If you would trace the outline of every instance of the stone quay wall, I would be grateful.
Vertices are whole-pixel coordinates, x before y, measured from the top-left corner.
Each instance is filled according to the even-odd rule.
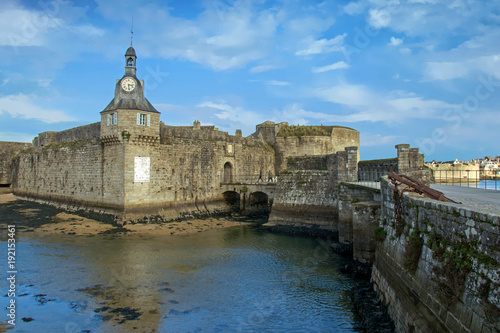
[[[380,219],[380,189],[367,187],[353,183],[339,183],[338,200],[338,211],[339,245],[336,249],[344,254],[352,251],[353,259],[362,263],[371,265],[375,254],[376,244],[374,237],[374,230],[378,227]]]
[[[394,211],[400,202],[394,198],[392,185],[385,176],[382,181],[381,196],[381,222],[375,233],[375,237],[378,241],[372,277],[376,290],[384,303],[388,305],[390,315],[395,320],[397,332],[476,332],[483,333],[498,332],[500,328],[500,248],[498,243],[500,230],[500,216],[466,208],[458,204],[440,202],[412,194],[405,193],[401,200],[402,213],[400,221],[396,221]]]
[[[14,158],[18,152],[31,147],[31,144],[27,143],[7,142],[0,142],[0,186],[10,186],[12,183],[12,163]]]

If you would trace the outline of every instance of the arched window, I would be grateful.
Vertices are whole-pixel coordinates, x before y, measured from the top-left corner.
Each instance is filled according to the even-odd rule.
[[[224,165],[224,183],[231,183],[233,179],[232,170],[232,166],[230,162],[226,162]]]

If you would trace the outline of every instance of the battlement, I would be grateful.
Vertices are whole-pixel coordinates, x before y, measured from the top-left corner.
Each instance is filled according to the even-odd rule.
[[[325,126],[321,125],[319,126],[311,125],[305,126],[297,125],[297,126],[294,125],[290,126],[281,126],[279,130],[276,135],[278,137],[283,137],[294,136],[298,137],[313,136],[323,136],[330,137],[335,135],[338,131],[340,129],[351,131],[357,131],[353,129],[348,127],[338,126]]]
[[[213,126],[200,126],[199,122],[195,121],[194,126],[174,126],[166,125],[162,122],[160,122],[160,143],[166,143],[169,137],[181,138],[194,140],[211,141],[222,141],[243,144],[243,145],[254,146],[261,143],[261,141],[250,137],[246,138],[242,137],[240,130],[236,130],[235,136],[223,131],[219,131],[217,127]]]
[[[53,144],[64,142],[68,142],[85,139],[98,138],[100,137],[101,123],[99,122],[73,128],[57,132],[55,131],[50,131],[39,133],[38,136],[33,139],[33,147],[41,147]]]

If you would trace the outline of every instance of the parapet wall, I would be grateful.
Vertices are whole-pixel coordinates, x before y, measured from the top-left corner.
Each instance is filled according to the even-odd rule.
[[[51,144],[55,144],[65,142],[70,142],[80,140],[90,139],[95,138],[99,138],[100,136],[101,123],[99,122],[86,125],[77,127],[62,131],[56,132],[52,131],[39,133],[38,136],[33,139],[33,145],[36,147],[41,147],[46,146]]]
[[[367,160],[358,162],[358,177],[360,181],[378,181],[381,177],[393,172],[397,173],[398,169],[398,158],[388,158],[390,159]]]
[[[459,204],[447,203],[429,199],[413,194],[404,193],[401,203],[402,211],[400,220],[396,221],[394,210],[399,204],[394,197],[392,184],[384,176],[381,189],[382,205],[381,224],[377,231],[378,242],[372,276],[375,287],[383,302],[389,306],[389,311],[396,324],[397,332],[496,332],[500,331],[500,249],[498,241],[500,234],[500,216],[464,207]]]
[[[210,141],[223,141],[242,144],[253,146],[260,144],[261,141],[250,138],[242,138],[244,137],[230,135],[226,132],[219,131],[214,127],[207,127],[203,126],[198,129],[194,129],[193,127],[175,126],[170,126],[160,123],[160,143],[168,143],[169,137],[183,138],[188,139]]]
[[[381,177],[385,176],[392,172],[399,173],[406,173],[424,169],[423,154],[419,154],[419,148],[410,148],[410,145],[406,144],[399,144],[394,147],[397,149],[397,158],[382,159],[361,161],[358,164],[358,175],[359,181],[379,181]]]

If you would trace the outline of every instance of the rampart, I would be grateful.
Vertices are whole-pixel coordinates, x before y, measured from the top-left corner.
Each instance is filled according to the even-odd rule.
[[[265,226],[270,228],[311,233],[326,233],[336,237],[338,233],[338,206],[337,183],[344,181],[354,181],[357,176],[357,147],[346,147],[344,151],[328,155],[297,157],[289,157],[287,163],[290,167],[279,174],[279,179],[275,193],[273,205],[269,221]]]
[[[22,150],[31,147],[31,144],[27,143],[7,142],[0,142],[0,186],[10,186],[12,183],[12,162],[17,153]]]
[[[114,162],[109,159],[105,162],[102,148],[98,139],[94,138],[56,144],[40,147],[36,147],[20,153],[14,161],[14,172],[16,176],[12,186],[15,195],[51,202],[63,203],[69,206],[78,206],[92,208],[96,210],[119,209],[120,203],[116,202],[114,194],[119,191],[118,179],[103,180],[103,173],[104,164]],[[112,186],[117,188],[112,192]]]
[[[46,146],[52,144],[56,144],[64,142],[69,142],[88,139],[96,138],[100,138],[100,129],[101,123],[99,122],[94,123],[65,130],[57,132],[53,131],[43,132],[38,134],[38,136],[33,139],[33,145],[36,147],[41,147]]]
[[[395,321],[397,332],[498,332],[500,327],[500,249],[498,244],[500,223],[500,216],[458,204],[440,202],[413,194],[404,193],[401,200],[396,200],[393,192],[394,187],[385,176],[382,181],[381,194],[382,204],[381,224],[376,233],[378,242],[372,276],[375,287],[384,303],[388,305],[391,316]],[[400,220],[395,218],[395,207],[402,207],[402,214]]]
[[[399,144],[394,147],[397,149],[397,157],[395,158],[371,160],[360,161],[358,165],[358,177],[359,181],[379,181],[381,177],[385,176],[392,172],[399,173],[406,173],[424,169],[423,155],[419,153],[419,148],[410,148],[410,144]]]
[[[326,155],[333,154],[340,151],[344,151],[345,147],[350,147],[352,146],[359,147],[359,132],[351,128],[335,126],[282,126],[277,134],[275,139],[276,159],[276,172],[288,168],[287,163],[287,158],[297,156],[320,155]],[[357,158],[359,161],[359,149]]]
[[[52,203],[75,209],[87,209],[117,216],[118,220],[126,221],[152,220],[169,220],[185,216],[204,215],[228,210],[220,185],[226,176],[230,178],[240,175],[258,175],[260,171],[274,171],[274,149],[264,141],[229,135],[212,127],[174,127],[162,125],[160,140],[150,142],[122,135],[114,141],[103,141],[96,135],[100,122],[60,132],[44,132],[37,137],[35,147],[20,154],[14,161],[16,179],[13,185],[14,194],[21,197]],[[134,181],[135,156],[148,156],[150,160],[150,180],[145,182]]]
[[[197,140],[214,141],[223,141],[232,143],[236,143],[248,145],[260,145],[261,141],[250,138],[246,138],[235,135],[230,135],[226,132],[220,131],[213,126],[202,126],[198,127],[194,126],[170,126],[160,123],[160,139],[162,143],[166,143],[169,138],[181,138]]]

